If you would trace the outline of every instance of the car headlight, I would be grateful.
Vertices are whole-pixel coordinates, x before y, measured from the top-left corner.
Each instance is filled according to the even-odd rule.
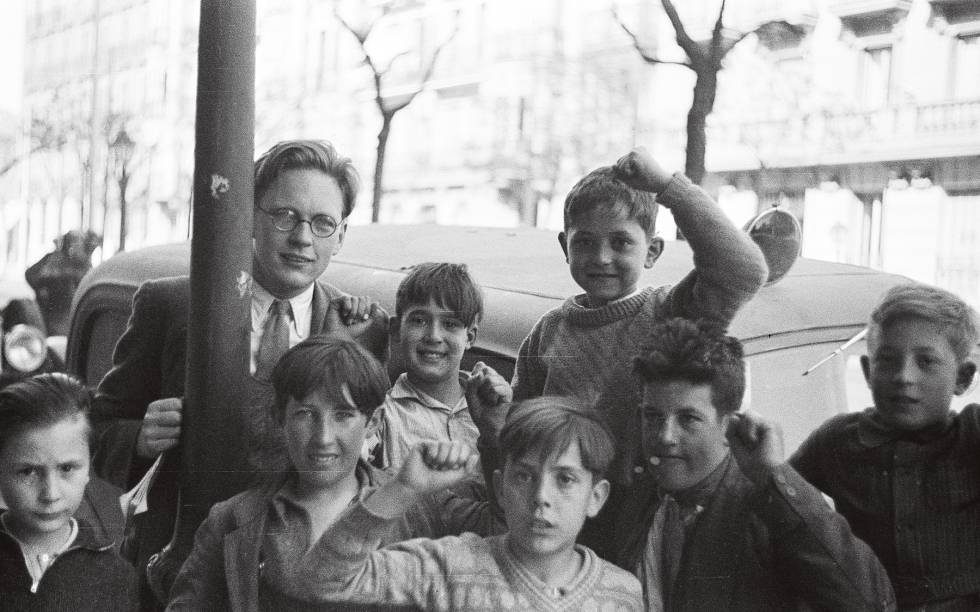
[[[44,362],[47,356],[47,348],[44,334],[37,328],[24,324],[19,324],[14,326],[5,334],[3,350],[7,363],[13,368],[21,372],[27,373],[38,369]]]

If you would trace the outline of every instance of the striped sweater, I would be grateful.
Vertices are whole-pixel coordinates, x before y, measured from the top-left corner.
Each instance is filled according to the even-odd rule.
[[[393,521],[380,518],[358,504],[325,533],[302,561],[302,569],[290,589],[300,599],[322,602],[344,602],[349,605],[382,604],[392,607],[413,607],[430,611],[504,612],[511,611],[574,612],[578,611],[639,612],[643,610],[641,586],[633,575],[601,559],[587,547],[575,546],[583,561],[580,571],[566,587],[557,592],[540,581],[510,553],[505,536],[483,538],[471,533],[437,539],[413,539],[377,550],[380,539]]]

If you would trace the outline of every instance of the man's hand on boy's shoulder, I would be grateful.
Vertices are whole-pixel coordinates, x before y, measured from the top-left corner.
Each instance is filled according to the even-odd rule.
[[[783,438],[781,429],[774,423],[751,411],[732,414],[726,434],[731,451],[741,470],[758,487],[765,487],[775,468],[784,462]]]
[[[619,159],[614,166],[615,174],[632,188],[652,192],[659,194],[665,191],[673,177],[672,173],[668,172],[658,163],[654,159],[644,147],[637,147]]]
[[[465,391],[468,407],[472,418],[483,436],[495,441],[497,434],[503,426],[509,405],[513,398],[513,391],[508,381],[493,369],[482,362],[476,362],[465,381]]]
[[[387,519],[399,516],[422,496],[447,489],[458,483],[474,472],[479,459],[478,453],[466,444],[458,441],[426,440],[415,445],[395,477],[386,483],[365,500],[364,505],[373,514]]]
[[[343,295],[330,300],[325,322],[325,332],[345,336],[355,340],[376,355],[383,354],[387,347],[389,316],[386,310],[376,301],[368,297]]]
[[[152,401],[148,406],[137,437],[136,450],[137,455],[145,459],[154,459],[163,452],[178,446],[181,430],[182,408],[182,398],[171,397]]]

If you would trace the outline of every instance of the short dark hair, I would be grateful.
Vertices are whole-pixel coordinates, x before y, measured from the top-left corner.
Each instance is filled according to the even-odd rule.
[[[318,170],[334,178],[337,182],[343,196],[343,217],[347,218],[354,208],[359,184],[359,176],[350,159],[339,154],[330,142],[323,140],[287,140],[276,144],[257,159],[254,169],[254,202],[257,207],[268,190],[278,177],[288,170],[301,169],[309,169]]]
[[[481,289],[469,273],[466,265],[459,263],[440,263],[426,262],[415,265],[399,285],[396,294],[395,313],[399,319],[411,305],[427,305],[431,299],[440,306],[456,313],[467,327],[480,322],[483,310],[483,298]]]
[[[976,311],[963,300],[949,291],[936,287],[919,283],[896,285],[889,290],[871,314],[867,342],[869,352],[873,350],[878,340],[882,328],[900,319],[917,318],[934,323],[944,328],[957,357],[961,363],[968,358],[980,338]]]
[[[673,318],[654,326],[640,353],[633,361],[634,371],[645,383],[679,381],[710,385],[712,402],[719,415],[733,413],[740,408],[745,388],[745,376],[742,345],[736,338],[726,335],[724,328],[713,322]]]
[[[509,410],[504,427],[500,431],[498,438],[502,456],[511,460],[536,454],[542,461],[553,456],[561,455],[574,443],[578,444],[583,466],[593,474],[594,481],[604,478],[615,456],[615,440],[602,414],[591,405],[576,397],[570,396],[541,396],[515,403]]]
[[[272,371],[271,380],[275,394],[274,415],[279,422],[283,421],[288,399],[302,400],[317,391],[323,391],[333,400],[342,404],[354,403],[352,407],[369,417],[383,402],[390,383],[386,370],[372,354],[353,340],[343,339],[321,334],[310,336],[287,351]],[[345,396],[344,384],[349,392],[349,397]]]
[[[650,237],[654,234],[657,211],[656,194],[632,188],[619,178],[613,166],[603,166],[592,171],[579,180],[572,188],[565,199],[564,212],[564,228],[566,232],[584,214],[601,206],[612,208],[618,205],[624,207],[628,218],[635,220]]]
[[[43,373],[11,384],[0,390],[0,451],[4,448],[13,437],[29,429],[51,426],[64,420],[79,417],[84,420],[86,427],[86,442],[90,443],[89,437],[91,430],[90,415],[92,396],[88,388],[74,377],[63,373]]]

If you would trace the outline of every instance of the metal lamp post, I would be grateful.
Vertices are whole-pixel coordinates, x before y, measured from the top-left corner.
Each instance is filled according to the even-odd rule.
[[[123,126],[110,144],[116,170],[119,192],[120,220],[120,230],[118,251],[124,251],[127,231],[127,209],[126,192],[130,177],[128,167],[134,155],[136,144],[128,134]]]

